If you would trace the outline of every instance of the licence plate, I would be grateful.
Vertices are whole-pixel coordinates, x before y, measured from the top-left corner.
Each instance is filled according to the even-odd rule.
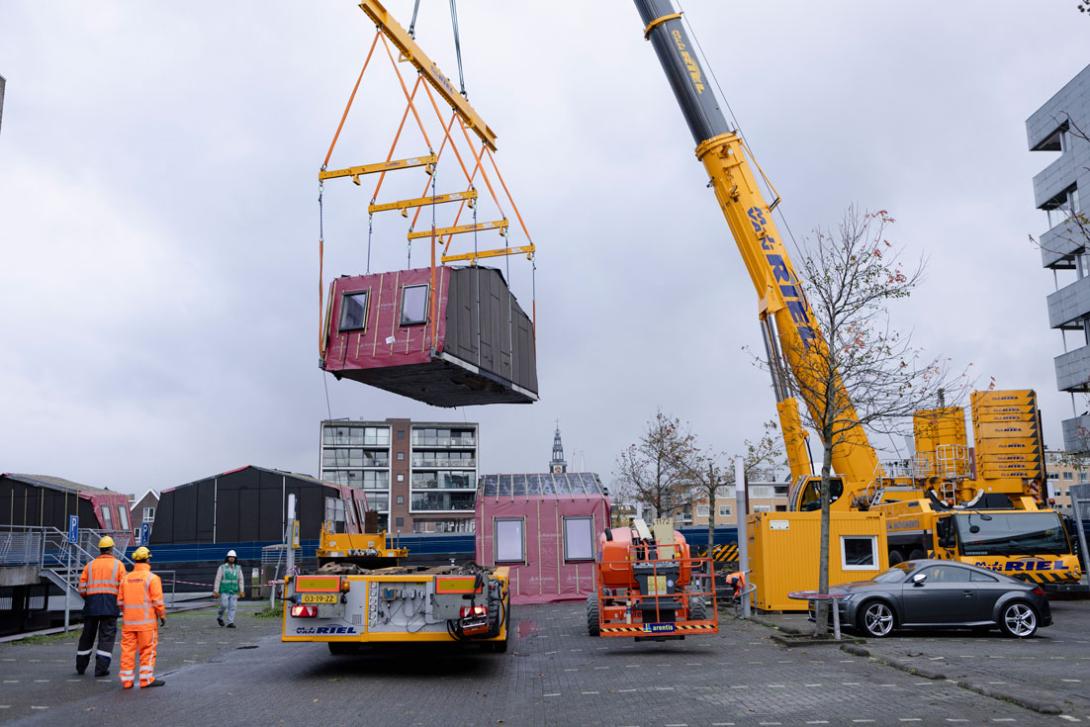
[[[336,594],[300,594],[300,602],[303,604],[335,604],[339,603],[339,596]]]

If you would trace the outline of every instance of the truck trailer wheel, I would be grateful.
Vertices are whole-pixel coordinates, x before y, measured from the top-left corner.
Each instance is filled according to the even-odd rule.
[[[600,633],[600,627],[597,594],[592,593],[587,596],[586,605],[586,615],[587,631],[590,636],[598,636]]]
[[[331,655],[338,656],[345,656],[360,654],[360,645],[356,643],[350,643],[328,642],[328,648]]]

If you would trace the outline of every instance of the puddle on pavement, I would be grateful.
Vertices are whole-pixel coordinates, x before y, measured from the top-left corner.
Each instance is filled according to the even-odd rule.
[[[520,638],[524,638],[535,633],[537,629],[537,626],[535,622],[531,620],[520,620],[517,626],[517,633]]]

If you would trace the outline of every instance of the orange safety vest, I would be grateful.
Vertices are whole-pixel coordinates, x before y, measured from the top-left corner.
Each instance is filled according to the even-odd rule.
[[[125,577],[117,598],[123,613],[123,631],[144,631],[157,630],[157,618],[166,617],[160,576],[151,573],[150,564],[137,562],[130,573]]]
[[[119,560],[108,554],[103,554],[88,563],[82,571],[79,584],[79,594],[85,598],[96,595],[104,595],[117,596],[126,570]]]

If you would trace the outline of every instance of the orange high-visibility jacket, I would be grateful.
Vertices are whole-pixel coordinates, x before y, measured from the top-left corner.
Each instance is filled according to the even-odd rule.
[[[120,587],[126,572],[125,566],[110,554],[103,554],[88,563],[83,570],[79,582],[79,592],[85,602],[85,616],[118,616],[117,599]]]
[[[125,577],[117,598],[118,605],[122,608],[123,622],[122,627],[124,631],[148,631],[157,629],[157,618],[166,617],[160,576],[151,573],[150,564],[137,562],[130,573]]]

